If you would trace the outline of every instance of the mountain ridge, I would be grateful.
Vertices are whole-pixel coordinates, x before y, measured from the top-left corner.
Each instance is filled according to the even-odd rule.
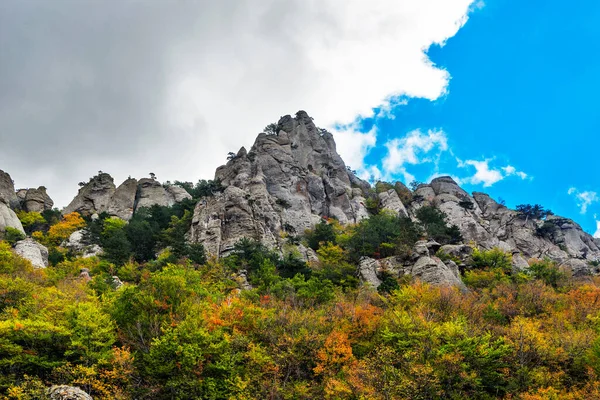
[[[464,240],[456,246],[472,245],[485,250],[497,248],[513,255],[513,268],[519,270],[527,268],[528,260],[548,258],[571,271],[576,277],[597,273],[595,265],[600,259],[600,242],[582,230],[580,225],[569,219],[551,215],[540,218],[530,218],[495,201],[489,195],[479,192],[467,193],[449,176],[438,177],[412,191],[398,181],[395,185],[380,182],[373,187],[359,178],[348,168],[339,154],[332,134],[316,126],[312,118],[304,111],[298,111],[294,117],[286,115],[258,136],[249,151],[243,147],[236,153],[231,153],[227,163],[217,168],[214,179],[220,186],[219,190],[197,199],[187,237],[190,243],[202,244],[210,256],[221,257],[227,255],[243,237],[257,240],[268,248],[283,252],[290,236],[301,235],[326,219],[335,219],[342,225],[358,223],[379,211],[384,210],[397,216],[415,220],[419,209],[432,206],[445,213],[447,225],[456,226]],[[85,216],[103,213],[128,221],[138,209],[154,205],[169,206],[185,201],[191,201],[192,197],[183,187],[176,185],[161,185],[154,177],[139,179],[129,178],[117,187],[111,175],[101,172],[83,184],[77,195],[62,211],[63,216],[75,211]],[[456,284],[460,279],[457,265],[442,261],[435,254],[441,246],[429,240],[417,245],[409,261],[396,258],[362,260],[360,269],[363,276],[376,276],[383,270],[414,274],[414,265],[427,266],[428,270],[437,269],[444,278],[427,278],[430,282]],[[37,211],[51,209],[53,204],[43,188],[16,191],[9,174],[0,172],[0,233],[8,227],[25,232],[14,210]],[[308,261],[317,257],[312,250],[300,244],[298,250],[302,258]],[[465,252],[455,248],[445,250],[461,254]],[[458,280],[447,278],[449,269]]]

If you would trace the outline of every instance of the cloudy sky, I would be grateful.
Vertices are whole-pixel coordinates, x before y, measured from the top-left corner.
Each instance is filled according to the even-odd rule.
[[[0,168],[10,173],[18,187],[46,186],[59,207],[67,204],[77,191],[77,184],[102,170],[111,173],[118,184],[129,175],[140,178],[153,171],[160,180],[193,180],[213,178],[215,168],[224,162],[227,153],[252,144],[257,133],[283,115],[305,109],[320,126],[334,129],[339,151],[349,165],[366,178],[424,182],[439,174],[450,174],[470,191],[486,191],[510,205],[536,202],[577,220],[592,234],[600,217],[598,158],[600,118],[595,100],[600,84],[597,72],[600,5],[593,1],[580,1],[577,8],[556,0],[388,0],[227,0],[213,1],[141,0],[4,0],[0,2]]]

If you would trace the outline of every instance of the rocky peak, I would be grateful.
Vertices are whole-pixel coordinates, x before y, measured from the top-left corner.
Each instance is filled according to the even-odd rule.
[[[271,248],[281,246],[281,233],[299,234],[312,227],[323,217],[334,217],[342,223],[355,222],[368,215],[364,206],[363,192],[360,188],[361,181],[350,172],[337,152],[333,136],[327,131],[317,128],[306,112],[300,110],[295,117],[286,115],[277,122],[276,134],[260,133],[250,151],[241,150],[227,164],[218,168],[215,175],[225,189],[215,197],[203,200],[196,207],[190,237],[192,241],[204,243],[209,253],[219,255],[228,252],[238,240],[244,237],[260,240]]]
[[[80,188],[78,194],[70,204],[63,210],[63,214],[68,214],[76,211],[83,215],[90,215],[107,210],[110,201],[116,190],[113,177],[106,173],[100,173],[89,180],[89,182]]]

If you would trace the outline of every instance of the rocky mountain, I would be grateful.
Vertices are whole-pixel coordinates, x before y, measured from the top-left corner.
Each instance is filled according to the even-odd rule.
[[[443,251],[455,254],[466,264],[472,250],[467,244],[475,244],[483,249],[499,248],[512,254],[514,269],[527,269],[529,259],[546,257],[573,271],[574,276],[594,273],[592,263],[600,259],[600,248],[597,242],[572,220],[552,215],[544,219],[528,219],[500,204],[484,193],[469,194],[449,177],[438,177],[429,184],[420,185],[413,194],[402,183],[389,190],[379,190],[374,194],[368,183],[362,181],[349,171],[336,151],[335,143],[331,134],[316,127],[307,113],[300,111],[295,117],[287,116],[281,118],[272,133],[260,133],[250,151],[242,147],[226,164],[217,169],[215,179],[219,179],[224,190],[214,196],[202,199],[196,206],[189,238],[191,242],[203,243],[209,253],[218,256],[226,255],[242,237],[257,239],[270,248],[282,248],[285,234],[299,234],[312,227],[324,217],[334,218],[343,223],[355,223],[370,215],[365,205],[369,196],[377,202],[379,207],[414,219],[418,209],[427,205],[435,206],[446,214],[448,223],[458,227],[464,238],[464,244],[444,247]],[[360,271],[365,279],[377,286],[378,274],[384,270],[399,273],[408,273],[433,283],[460,284],[459,265],[453,260],[443,261],[435,255],[442,246],[433,242],[423,242],[415,247],[413,256],[406,260],[391,258],[380,260],[365,259],[361,262]],[[404,203],[399,198],[406,198],[407,193],[413,199]]]
[[[202,243],[210,254],[223,255],[230,251],[235,243],[243,237],[255,238],[270,248],[280,247],[282,240],[282,233],[299,234],[312,227],[324,217],[334,217],[342,223],[354,223],[368,216],[362,191],[369,186],[350,172],[336,151],[335,143],[330,133],[318,129],[306,112],[299,111],[294,118],[285,115],[278,123],[274,134],[260,133],[250,151],[243,148],[224,166],[218,168],[214,177],[226,189],[212,197],[205,198],[197,204],[189,236],[190,241]]]
[[[449,177],[438,177],[428,184],[422,184],[413,192],[402,184],[379,184],[373,188],[350,170],[339,155],[332,134],[317,127],[306,112],[300,111],[294,116],[284,116],[265,133],[259,134],[249,151],[242,147],[236,154],[231,153],[227,164],[218,168],[214,176],[220,188],[196,203],[187,240],[191,243],[202,243],[208,255],[219,257],[227,255],[241,238],[255,239],[271,249],[283,251],[287,236],[300,235],[324,219],[334,218],[342,224],[353,224],[369,217],[374,210],[384,210],[417,221],[417,213],[422,207],[433,206],[445,214],[448,225],[455,225],[462,235],[462,243],[442,245],[433,241],[418,241],[409,256],[378,259],[363,258],[358,267],[362,279],[376,286],[380,284],[383,272],[399,275],[408,274],[435,284],[461,285],[460,270],[468,267],[474,246],[484,249],[498,248],[511,254],[514,270],[528,269],[528,260],[549,258],[579,277],[596,273],[595,266],[600,258],[600,244],[572,220],[553,215],[533,218],[506,207],[482,192],[468,193]],[[183,188],[173,185],[163,185],[154,179],[127,179],[117,187],[111,175],[102,172],[82,185],[74,200],[62,210],[63,215],[76,211],[83,215],[92,215],[104,212],[128,221],[137,209],[154,205],[170,206],[193,197]],[[44,188],[15,190],[13,182],[7,173],[0,171],[0,234],[9,227],[25,232],[14,210],[37,211],[52,209],[53,203]],[[15,247],[17,252],[29,257],[41,268],[44,264],[45,251],[30,240]],[[88,256],[101,253],[101,248],[82,249],[81,234],[78,230],[65,246]],[[301,257],[309,262],[317,259],[313,250],[300,245],[298,251]]]

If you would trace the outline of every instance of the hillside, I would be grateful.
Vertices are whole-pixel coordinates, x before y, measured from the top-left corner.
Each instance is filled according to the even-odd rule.
[[[79,193],[67,207],[58,211],[43,187],[17,190],[9,174],[0,170],[0,307],[0,399],[66,398],[51,393],[82,391],[96,399],[328,399],[600,398],[599,272],[600,244],[573,221],[556,215],[538,205],[522,205],[513,211],[484,193],[468,193],[448,176],[409,188],[400,182],[378,182],[373,186],[357,177],[338,155],[333,135],[317,126],[305,111],[284,117],[260,133],[252,147],[231,154],[210,181],[160,183],[154,178],[129,178],[118,186],[105,171],[80,184]]]

